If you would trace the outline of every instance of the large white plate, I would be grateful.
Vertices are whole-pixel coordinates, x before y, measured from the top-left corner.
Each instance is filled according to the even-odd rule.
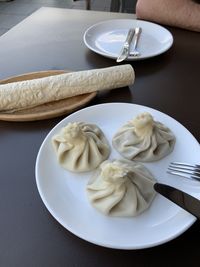
[[[173,42],[173,37],[171,33],[165,28],[157,24],[145,21],[133,19],[119,19],[115,20],[104,21],[94,25],[87,29],[84,35],[84,42],[88,48],[97,53],[106,57],[116,59],[120,52],[127,35],[129,28],[142,27],[142,32],[139,41],[138,45],[138,49],[142,55],[140,57],[136,58],[129,56],[127,60],[136,60],[143,59],[155,56],[160,54],[168,50],[172,46]],[[133,50],[131,46],[130,52]]]
[[[146,111],[151,113],[154,117],[154,119],[163,123],[169,127],[175,134],[177,139],[174,151],[169,155],[163,159],[157,162],[144,164],[154,175],[158,181],[164,183],[172,185],[192,194],[200,199],[200,187],[198,182],[171,175],[165,172],[170,161],[179,161],[195,163],[199,162],[200,154],[200,147],[198,143],[191,133],[178,122],[172,118],[156,110],[143,106],[133,104],[121,103],[108,103],[89,107],[76,112],[68,116],[52,129],[43,142],[39,151],[36,162],[36,180],[38,189],[41,197],[48,210],[57,221],[72,233],[81,238],[90,242],[106,247],[122,249],[136,249],[150,247],[158,245],[168,241],[178,236],[190,227],[195,222],[195,217],[163,197],[157,194],[150,208],[139,216],[130,218],[115,218],[103,215],[91,206],[86,196],[85,187],[92,172],[76,174],[65,170],[60,167],[56,159],[51,143],[51,139],[54,134],[58,133],[60,129],[70,122],[82,121],[96,124],[102,129],[111,144],[112,137],[119,127],[140,113]],[[112,148],[111,159],[120,158],[119,154]]]

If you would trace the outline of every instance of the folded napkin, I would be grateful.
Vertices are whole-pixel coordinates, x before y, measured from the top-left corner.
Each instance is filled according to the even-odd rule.
[[[37,106],[42,104],[67,98],[97,91],[118,88],[130,85],[134,83],[135,75],[133,68],[130,64],[123,65],[105,68],[74,72],[30,80],[16,82],[5,84],[0,85],[0,112],[6,112],[8,113]]]

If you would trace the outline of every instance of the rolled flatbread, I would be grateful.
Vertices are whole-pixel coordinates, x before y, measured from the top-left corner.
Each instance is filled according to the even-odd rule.
[[[74,72],[30,80],[28,80],[10,83],[0,85],[0,112],[5,112],[9,113],[28,108],[34,107],[42,104],[67,98],[75,96],[93,92],[102,90],[119,88],[130,85],[134,83],[135,75],[134,70],[130,64],[123,65],[105,68]]]

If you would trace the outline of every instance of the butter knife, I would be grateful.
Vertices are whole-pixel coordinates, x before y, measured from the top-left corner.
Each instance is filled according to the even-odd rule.
[[[178,189],[165,184],[157,183],[155,183],[154,186],[155,191],[159,193],[182,208],[190,213],[199,219],[200,219],[200,200]]]
[[[131,28],[128,32],[126,39],[120,52],[120,54],[117,59],[116,61],[118,62],[122,62],[124,60],[129,56],[130,46],[132,40],[135,32],[135,29],[133,28]]]

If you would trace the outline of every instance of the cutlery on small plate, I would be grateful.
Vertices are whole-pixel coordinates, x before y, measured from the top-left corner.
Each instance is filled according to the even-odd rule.
[[[132,40],[135,33],[135,29],[133,28],[131,28],[128,32],[127,36],[122,48],[118,57],[116,61],[118,62],[122,62],[124,60],[129,56],[130,46]]]
[[[142,31],[142,30],[140,27],[136,27],[135,29],[135,33],[133,47],[133,51],[130,52],[130,56],[135,57],[139,57],[140,55],[140,53],[137,49],[139,38]]]
[[[159,193],[168,199],[187,211],[192,214],[197,218],[200,219],[200,200],[178,189],[165,184],[157,183],[155,183],[154,186],[155,191]]]

